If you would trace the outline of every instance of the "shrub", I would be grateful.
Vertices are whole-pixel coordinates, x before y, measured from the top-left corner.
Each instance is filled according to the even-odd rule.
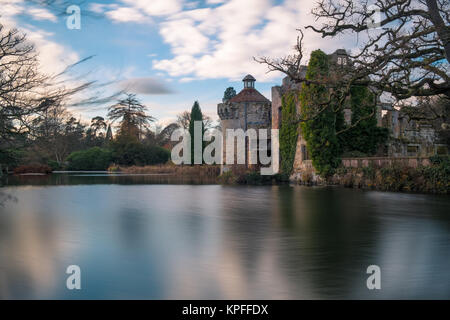
[[[166,149],[156,146],[147,146],[142,144],[137,141],[121,139],[120,140],[114,141],[111,145],[113,150],[112,155],[114,162],[120,165],[129,166],[137,165],[138,166],[158,164],[166,163],[170,157],[170,152]]]
[[[368,156],[368,154],[355,150],[351,151],[347,151],[342,154],[342,158],[363,158]]]
[[[22,174],[33,173],[48,174],[52,172],[52,167],[51,169],[48,165],[40,164],[31,164],[29,165],[23,165],[19,166],[14,169],[14,174]]]
[[[378,190],[389,191],[420,192],[446,194],[450,193],[450,167],[448,159],[442,158],[431,159],[432,166],[420,166],[416,168],[399,165],[398,164],[380,168],[370,166],[361,168],[354,168],[346,170],[342,169],[338,169],[333,179],[334,182],[349,187],[356,187],[373,188]]]
[[[225,172],[221,175],[218,178],[219,183],[224,184],[234,184],[237,182],[237,178],[236,177],[233,173],[232,171],[229,171]]]
[[[61,168],[60,164],[56,161],[52,160],[48,160],[47,163],[47,164],[53,171],[61,169]]]
[[[84,170],[88,171],[101,170],[106,170],[112,161],[112,154],[110,150],[97,147],[86,150],[73,152],[67,159],[68,163],[67,170]]]

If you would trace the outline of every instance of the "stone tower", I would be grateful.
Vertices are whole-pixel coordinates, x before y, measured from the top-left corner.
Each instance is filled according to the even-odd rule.
[[[271,129],[271,101],[265,97],[255,89],[255,84],[256,80],[252,75],[248,75],[243,78],[244,87],[238,94],[229,100],[219,104],[217,111],[221,121],[223,136],[223,163],[226,163],[226,129],[241,129],[245,131],[248,129]],[[246,149],[248,153],[249,143],[246,143]],[[268,131],[268,137],[270,137],[270,133]]]

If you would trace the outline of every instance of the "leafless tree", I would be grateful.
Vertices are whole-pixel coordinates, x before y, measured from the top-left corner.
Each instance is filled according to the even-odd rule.
[[[189,111],[184,111],[177,115],[177,118],[176,122],[180,128],[187,130],[189,129],[189,125],[191,117],[191,115]],[[205,115],[203,115],[203,121],[205,130],[211,129],[215,126],[213,126],[213,121],[209,116]]]
[[[254,60],[268,66],[269,71],[279,71],[287,75],[296,83],[315,84],[324,85],[330,88],[328,96],[318,103],[314,113],[306,117],[298,116],[293,122],[308,121],[317,117],[333,103],[336,113],[345,108],[352,85],[366,85],[374,94],[374,106],[382,92],[387,92],[398,106],[415,105],[409,98],[441,97],[435,101],[446,102],[450,97],[449,70],[449,0],[375,0],[371,2],[364,0],[353,1],[349,0],[320,0],[312,12],[318,22],[322,22],[321,26],[307,26],[306,28],[321,34],[323,38],[332,37],[342,34],[353,34],[362,44],[358,50],[350,55],[349,64],[342,68],[338,68],[324,78],[305,79],[306,67],[302,65],[304,56],[303,47],[303,31],[299,30],[300,34],[294,49],[294,54],[280,58],[261,57]],[[430,111],[428,115],[424,115],[424,108],[409,107],[408,112],[411,116],[415,111],[414,119],[420,117],[425,120],[438,115],[444,123],[449,119],[441,111],[438,104],[434,103],[428,105],[440,109]],[[344,131],[352,128],[355,124],[346,127]]]
[[[320,27],[310,25],[305,27],[321,34],[325,38],[345,34],[352,34],[363,43],[356,53],[350,55],[352,66],[346,70],[345,75],[338,75],[333,79],[327,79],[326,84],[332,87],[348,88],[355,84],[367,85],[379,92],[386,92],[399,101],[412,97],[443,95],[450,97],[449,73],[450,39],[449,15],[450,9],[449,0],[376,0],[372,2],[365,0],[354,1],[348,0],[319,0],[317,6],[312,12],[318,22],[323,22]],[[303,51],[302,46],[303,32],[300,31],[294,54],[280,59],[272,59],[268,57],[256,58],[258,62],[266,64],[270,71],[281,71],[297,82],[312,82],[305,79],[302,70]],[[340,94],[345,96],[347,92],[340,89]],[[315,81],[325,83],[320,78]]]

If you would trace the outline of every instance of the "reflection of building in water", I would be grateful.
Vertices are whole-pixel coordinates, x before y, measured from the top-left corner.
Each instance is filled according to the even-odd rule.
[[[224,100],[222,103],[218,104],[217,110],[221,121],[223,136],[223,163],[226,164],[226,139],[227,129],[241,129],[245,131],[249,129],[256,129],[256,133],[260,129],[267,129],[267,137],[270,138],[270,134],[269,130],[271,126],[271,102],[259,92],[255,88],[255,83],[256,79],[251,75],[247,75],[243,80],[244,86],[240,93],[228,100]],[[248,167],[251,147],[256,146],[257,150],[260,146],[258,139],[251,138],[246,138],[245,155],[245,162],[247,165],[242,167]],[[236,163],[237,152],[241,152],[235,143],[235,159],[234,163]],[[270,148],[270,140],[266,143]],[[253,141],[248,140],[253,139]]]

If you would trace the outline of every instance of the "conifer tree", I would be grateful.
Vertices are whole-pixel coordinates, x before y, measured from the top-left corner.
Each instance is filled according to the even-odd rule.
[[[195,101],[193,106],[191,110],[189,126],[189,131],[191,138],[191,164],[194,164],[194,143],[196,139],[200,141],[202,141],[202,156],[204,147],[203,138],[204,130],[205,132],[203,121],[203,117],[200,106],[198,102],[199,101]],[[194,127],[195,121],[200,121],[202,126],[201,131],[201,137],[196,137],[194,131]]]

